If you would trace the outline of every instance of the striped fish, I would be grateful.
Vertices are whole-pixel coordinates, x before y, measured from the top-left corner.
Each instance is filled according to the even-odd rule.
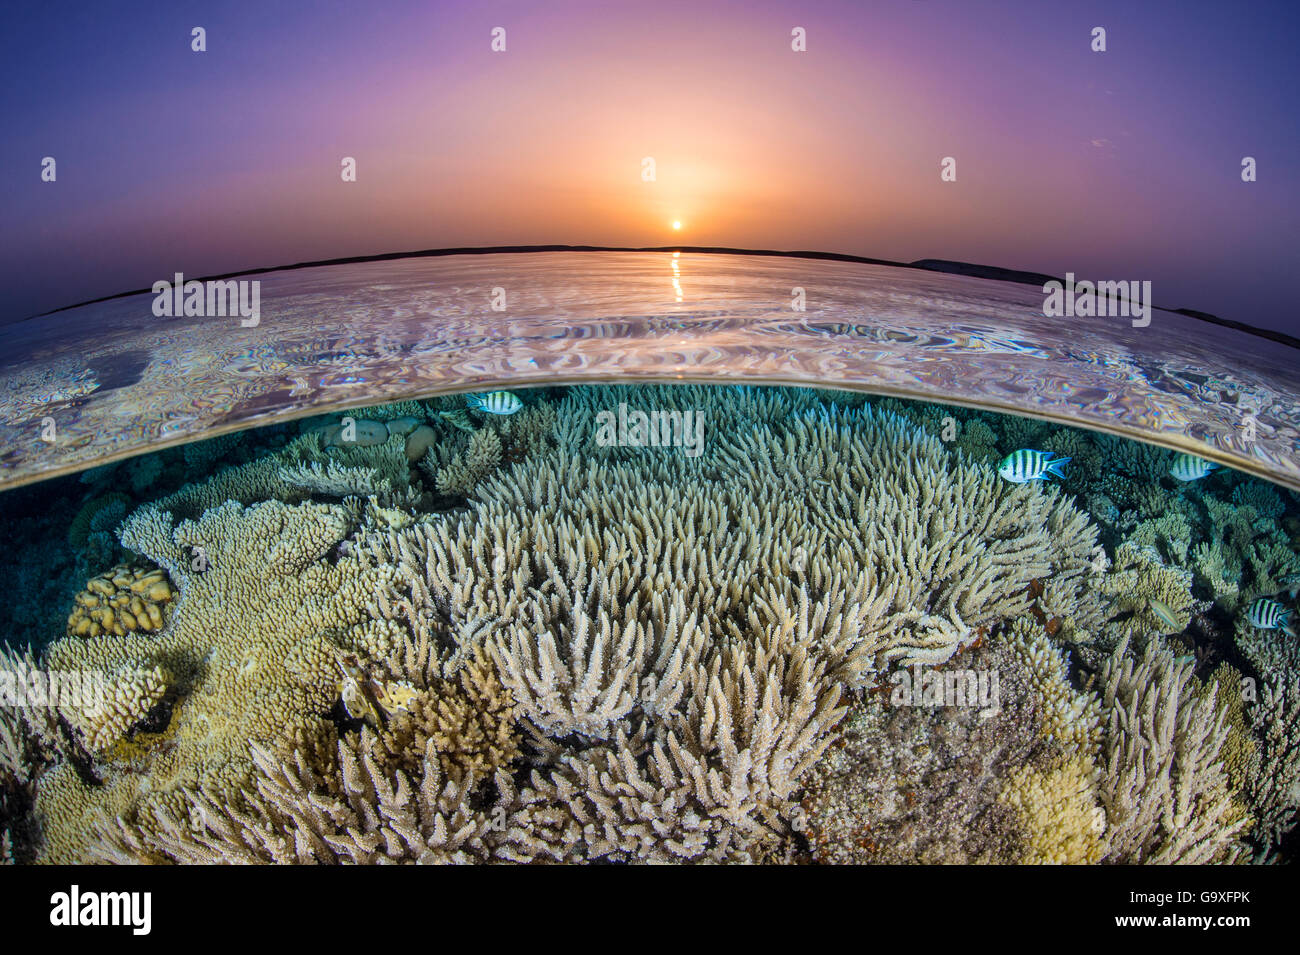
[[[1289,633],[1293,632],[1290,627],[1289,620],[1291,610],[1282,606],[1279,602],[1270,598],[1259,598],[1252,602],[1248,610],[1247,619],[1252,626],[1262,630],[1282,629]]]
[[[1198,480],[1206,476],[1216,469],[1219,465],[1194,455],[1179,452],[1176,456],[1174,463],[1169,472],[1176,479],[1183,482]]]
[[[1028,449],[1020,449],[1007,456],[1000,464],[998,472],[1004,479],[1014,483],[1021,484],[1029,481],[1046,479],[1048,476],[1065,477],[1062,467],[1072,459],[1068,457],[1056,458],[1053,452],[1046,452]]]
[[[523,403],[518,397],[507,391],[497,391],[483,395],[466,395],[466,401],[469,406],[485,413],[504,416],[514,414],[523,408]]]

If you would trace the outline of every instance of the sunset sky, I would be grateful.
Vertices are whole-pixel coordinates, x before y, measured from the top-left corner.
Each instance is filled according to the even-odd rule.
[[[697,245],[832,251],[890,259],[945,258],[1087,278],[1151,280],[1155,301],[1300,334],[1293,284],[1300,247],[1300,58],[1295,49],[1300,3],[881,0],[877,2],[529,2],[507,3],[9,4],[0,45],[0,169],[2,322],[186,273],[194,277],[307,260],[453,246],[532,244]],[[1107,28],[1107,53],[1088,48],[1094,26]],[[1258,182],[1241,182],[1243,156],[1258,160]],[[940,160],[957,159],[957,182],[940,182]],[[207,52],[190,51],[193,26],[206,28]],[[345,155],[358,161],[355,184],[339,177]],[[507,52],[491,52],[491,30],[505,27]],[[807,53],[790,50],[795,26],[807,30]],[[45,156],[57,161],[57,182],[40,181]],[[641,181],[642,158],[655,158],[656,182]]]

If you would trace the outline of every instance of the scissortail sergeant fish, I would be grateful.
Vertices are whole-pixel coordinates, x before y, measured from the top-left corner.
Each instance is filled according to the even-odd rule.
[[[1294,631],[1289,621],[1291,612],[1290,608],[1285,608],[1277,601],[1270,598],[1258,598],[1249,605],[1247,620],[1252,626],[1262,630],[1268,630],[1281,629],[1290,634],[1294,635]]]
[[[1197,480],[1205,477],[1218,467],[1218,465],[1197,456],[1185,453],[1178,453],[1169,473],[1179,481],[1186,482]]]
[[[1010,482],[1020,484],[1035,480],[1042,480],[1052,476],[1066,478],[1062,467],[1073,459],[1069,457],[1055,457],[1053,452],[1046,452],[1028,449],[1020,449],[1007,456],[1001,463],[998,470],[999,475]]]
[[[518,397],[507,391],[497,391],[482,395],[466,395],[466,401],[469,406],[483,412],[496,415],[512,415],[523,408],[523,403]]]

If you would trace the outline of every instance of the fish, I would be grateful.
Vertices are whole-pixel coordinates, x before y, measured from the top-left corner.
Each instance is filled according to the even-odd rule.
[[[1287,593],[1293,601],[1300,593],[1300,573],[1293,573],[1282,576],[1279,581],[1283,591]]]
[[[1069,457],[1056,458],[1053,452],[1046,452],[1027,449],[1020,449],[1007,456],[1001,463],[998,470],[999,475],[1008,481],[1019,484],[1054,476],[1062,478],[1066,476],[1061,468],[1073,459]]]
[[[1197,456],[1185,453],[1180,453],[1176,455],[1174,463],[1170,469],[1169,474],[1178,480],[1184,482],[1194,481],[1203,478],[1219,467],[1218,465]]]
[[[458,429],[472,434],[477,431],[465,410],[460,408],[452,410],[437,412],[437,415]]]
[[[523,408],[523,403],[518,397],[507,391],[498,391],[482,395],[467,395],[466,400],[469,407],[491,414],[504,416],[514,414]]]
[[[1153,614],[1164,624],[1170,628],[1169,632],[1180,633],[1186,628],[1187,624],[1179,620],[1172,609],[1168,605],[1158,600],[1152,599],[1148,601],[1148,605]]]
[[[1251,626],[1261,630],[1269,630],[1280,629],[1294,636],[1295,632],[1289,620],[1292,609],[1283,607],[1279,602],[1273,599],[1260,597],[1251,603],[1248,610],[1247,619]]]

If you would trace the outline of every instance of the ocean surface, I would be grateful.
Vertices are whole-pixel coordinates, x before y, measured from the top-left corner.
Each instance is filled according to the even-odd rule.
[[[260,282],[260,324],[242,328],[238,318],[158,318],[151,292],[87,305],[0,328],[0,488],[231,430],[403,397],[536,384],[665,380],[827,385],[1018,413],[1135,438],[1194,453],[1293,488],[1300,487],[1300,369],[1295,348],[1178,314],[1155,309],[1148,327],[1134,328],[1128,318],[1045,319],[1040,288],[911,269],[807,259],[707,254],[580,252],[448,256],[309,268],[248,276]]]

